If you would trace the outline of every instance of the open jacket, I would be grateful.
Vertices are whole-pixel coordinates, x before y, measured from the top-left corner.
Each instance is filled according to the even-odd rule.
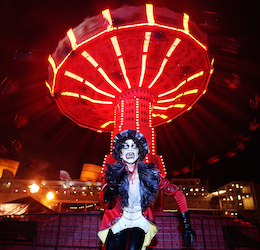
[[[159,190],[163,190],[164,194],[173,196],[176,200],[180,210],[180,212],[184,212],[188,211],[186,199],[182,192],[176,185],[172,184],[167,180],[161,177],[158,171],[154,168],[154,164],[147,164],[143,162],[138,162],[138,170],[140,185],[141,204],[143,216],[150,222],[150,228],[148,232],[144,243],[145,247],[149,245],[151,240],[155,235],[159,231],[157,227],[154,223],[154,218],[152,212],[151,207],[157,194]],[[105,209],[104,214],[99,230],[98,235],[102,242],[105,242],[108,231],[108,229],[116,223],[121,217],[123,213],[123,208],[128,206],[129,177],[128,172],[125,172],[120,182],[120,186],[118,191],[118,195],[116,196],[114,201],[109,203],[105,203],[104,208]],[[104,203],[104,188],[108,185],[104,177],[102,180],[102,187],[101,191],[99,195],[100,201]],[[120,168],[123,164],[120,160],[115,163],[112,166],[115,170]]]

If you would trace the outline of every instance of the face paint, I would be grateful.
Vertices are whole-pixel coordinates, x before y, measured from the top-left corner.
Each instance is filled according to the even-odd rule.
[[[129,139],[124,142],[120,157],[127,163],[131,164],[136,162],[138,160],[139,156],[139,150],[137,146],[133,140],[131,139]]]

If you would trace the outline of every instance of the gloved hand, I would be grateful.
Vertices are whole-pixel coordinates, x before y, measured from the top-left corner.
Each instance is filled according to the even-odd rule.
[[[120,183],[123,173],[127,172],[126,171],[125,169],[125,165],[118,169],[113,169],[110,165],[106,163],[107,169],[108,170],[105,170],[106,175],[105,176],[106,181],[109,185],[111,190],[117,190],[120,185]]]
[[[183,235],[184,241],[187,247],[188,250],[190,245],[191,246],[193,246],[193,240],[197,239],[196,238],[196,235],[194,230],[191,228],[190,221],[189,212],[182,212],[184,213],[180,213],[181,220],[183,225]]]

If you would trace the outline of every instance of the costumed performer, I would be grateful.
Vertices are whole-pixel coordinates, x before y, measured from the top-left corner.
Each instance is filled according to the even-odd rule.
[[[188,250],[190,245],[191,247],[196,233],[191,229],[188,210],[186,200],[181,190],[177,186],[160,176],[158,171],[153,163],[146,164],[142,161],[149,151],[146,139],[141,133],[133,130],[126,130],[121,132],[114,137],[112,154],[117,161],[111,165],[107,164],[106,174],[102,180],[102,188],[99,197],[101,202],[105,203],[105,210],[98,234],[104,245],[103,250],[135,250],[146,249],[150,244],[152,239],[159,230],[155,223],[151,208],[154,202],[158,190],[163,190],[165,194],[173,196],[176,200],[179,207],[181,220],[183,225],[183,237]]]

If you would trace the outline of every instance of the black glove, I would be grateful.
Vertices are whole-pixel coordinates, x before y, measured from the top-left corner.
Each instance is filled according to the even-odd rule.
[[[116,191],[120,185],[120,183],[123,173],[125,173],[126,172],[125,167],[125,165],[117,169],[112,168],[111,165],[110,165],[106,163],[107,169],[108,170],[105,170],[106,175],[105,176],[106,181],[109,185],[111,190],[115,189]]]
[[[124,173],[126,172],[124,164],[122,167],[115,169],[113,169],[110,165],[106,163],[107,169],[108,170],[105,170],[106,175],[105,176],[106,182],[109,184],[104,188],[103,193],[104,202],[107,203],[113,202],[117,195],[119,186],[120,186],[120,182],[123,174]]]
[[[188,250],[189,248],[189,246],[193,247],[193,238],[195,242],[196,236],[195,231],[191,228],[189,214],[189,212],[182,212],[184,213],[180,213],[181,220],[183,225],[183,235],[184,241],[187,247]]]

